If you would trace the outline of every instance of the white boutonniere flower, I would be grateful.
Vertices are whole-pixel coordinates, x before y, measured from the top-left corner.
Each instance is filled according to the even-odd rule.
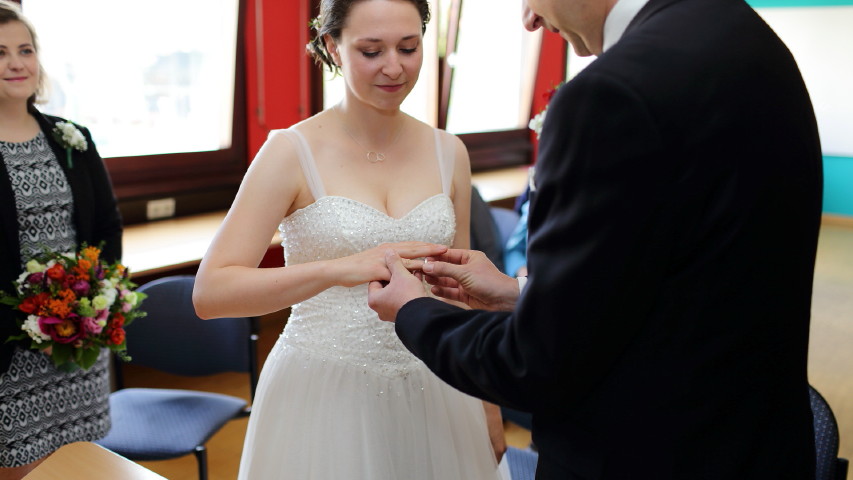
[[[53,131],[54,138],[62,147],[66,149],[68,169],[73,167],[71,154],[73,149],[84,153],[88,148],[87,140],[80,130],[72,122],[57,122]]]
[[[547,107],[542,111],[535,115],[530,121],[528,125],[529,129],[533,130],[537,134],[537,139],[541,136],[541,132],[544,121],[547,111]]]
[[[542,128],[543,127],[547,112],[549,103],[557,91],[565,82],[560,82],[555,86],[544,94],[543,97],[546,101],[546,106],[529,121],[528,127],[536,133],[537,139],[540,137]]]

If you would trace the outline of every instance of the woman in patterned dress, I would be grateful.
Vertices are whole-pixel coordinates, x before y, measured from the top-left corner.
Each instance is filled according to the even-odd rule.
[[[2,228],[0,239],[0,289],[9,291],[28,259],[45,247],[57,251],[74,251],[83,241],[93,246],[104,242],[103,256],[106,261],[116,261],[121,255],[122,225],[108,174],[87,130],[80,127],[89,147],[84,151],[73,150],[70,163],[66,151],[53,137],[52,131],[63,119],[42,114],[33,106],[42,89],[44,75],[38,57],[38,46],[35,31],[16,5],[4,0],[0,0],[0,160],[0,221]],[[52,452],[68,442],[96,440],[106,434],[110,426],[108,400],[110,390],[107,352],[103,352],[95,365],[90,370],[65,373],[55,369],[48,355],[4,340],[16,334],[15,313],[9,306],[0,306],[0,480],[22,478]]]

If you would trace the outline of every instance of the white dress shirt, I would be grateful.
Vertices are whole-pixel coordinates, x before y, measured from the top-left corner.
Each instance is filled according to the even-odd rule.
[[[618,41],[624,33],[628,25],[647,2],[649,0],[618,0],[606,18],[604,26],[603,39],[603,51],[606,51]]]

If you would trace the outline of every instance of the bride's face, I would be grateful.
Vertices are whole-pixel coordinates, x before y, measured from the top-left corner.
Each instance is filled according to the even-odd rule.
[[[414,87],[422,65],[423,55],[421,18],[415,6],[407,0],[364,0],[353,4],[337,44],[332,38],[325,39],[334,60],[339,64],[349,92],[360,100],[382,110],[396,110]]]

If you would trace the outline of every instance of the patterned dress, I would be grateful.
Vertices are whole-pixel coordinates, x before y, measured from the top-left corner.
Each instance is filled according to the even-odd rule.
[[[71,442],[95,440],[104,436],[110,427],[108,401],[110,386],[107,351],[103,351],[95,365],[87,371],[78,370],[71,373],[57,372],[48,356],[40,352],[16,348],[9,369],[0,375],[0,467],[17,467],[34,461]],[[34,139],[20,143],[0,142],[0,147],[15,197],[23,271],[25,261],[46,248],[57,251],[73,251],[76,247],[76,233],[73,220],[74,208],[72,192],[64,173],[43,133],[39,133]]]

